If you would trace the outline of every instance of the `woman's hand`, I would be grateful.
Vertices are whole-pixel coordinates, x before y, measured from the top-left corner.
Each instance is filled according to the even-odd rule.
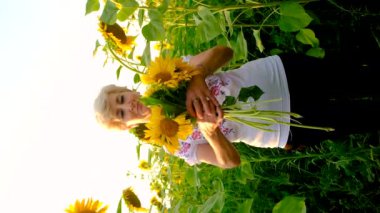
[[[215,107],[220,107],[219,103],[218,102],[215,97],[211,94],[205,82],[205,78],[201,75],[197,75],[192,78],[188,87],[186,95],[186,106],[188,113],[192,116],[197,118],[198,119],[202,119],[206,116],[207,116],[211,115],[215,113]]]
[[[208,144],[199,144],[197,152],[197,158],[202,162],[203,162],[218,166],[222,168],[231,168],[241,165],[240,156],[238,152],[228,139],[224,136],[219,127],[223,120],[223,111],[220,106],[216,107],[211,106],[214,104],[208,103],[211,110],[211,115],[206,115],[201,119],[199,118],[197,119],[198,127],[202,134],[208,142]]]
[[[203,118],[198,118],[197,121],[198,127],[199,129],[206,138],[211,136],[215,134],[221,124],[223,120],[223,115],[224,117],[223,111],[220,106],[216,106],[216,108],[210,101],[207,103],[209,110],[210,108],[210,114],[205,114]],[[200,103],[196,103],[197,106]]]
[[[215,97],[211,94],[205,82],[205,77],[214,73],[218,69],[227,63],[233,56],[233,51],[231,48],[224,46],[216,46],[212,48],[193,56],[188,63],[200,71],[200,74],[193,77],[187,90],[186,105],[187,110],[191,116],[195,117],[199,119],[203,119],[205,115],[210,115],[211,111],[210,107],[218,107],[219,104]],[[209,105],[210,101],[213,105]]]

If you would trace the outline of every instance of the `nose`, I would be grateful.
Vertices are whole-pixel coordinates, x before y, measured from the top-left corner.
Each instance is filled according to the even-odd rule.
[[[133,112],[134,108],[135,108],[136,102],[132,100],[131,99],[128,103],[128,107],[130,112]]]

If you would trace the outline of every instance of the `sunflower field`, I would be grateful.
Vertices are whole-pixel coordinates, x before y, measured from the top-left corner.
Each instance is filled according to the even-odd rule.
[[[373,57],[373,50],[379,57],[380,37],[380,12],[366,2],[331,0],[295,0],[291,1],[271,0],[185,0],[86,0],[86,14],[97,13],[99,21],[99,32],[105,38],[95,42],[94,54],[101,51],[105,54],[105,63],[115,63],[119,65],[114,74],[118,79],[121,72],[133,72],[136,88],[141,82],[141,77],[153,59],[154,52],[171,57],[193,55],[216,45],[226,45],[234,50],[234,58],[224,69],[231,69],[253,59],[281,53],[295,52],[322,59],[327,51],[345,54],[346,48],[356,48],[363,50],[363,54],[357,56],[358,60],[364,60],[366,56]],[[380,191],[377,186],[380,181],[380,150],[378,133],[370,132],[366,134],[353,134],[334,141],[328,140],[312,146],[305,145],[302,149],[292,150],[255,148],[239,143],[234,144],[241,154],[242,165],[233,169],[222,169],[207,165],[189,166],[182,160],[169,155],[162,149],[154,146],[150,147],[148,159],[135,159],[141,162],[141,168],[150,171],[143,177],[149,180],[151,189],[156,195],[152,197],[150,207],[142,208],[132,190],[124,191],[124,198],[120,199],[118,212],[122,212],[121,203],[126,203],[131,211],[160,212],[326,212],[380,212]],[[145,145],[139,142],[136,148],[139,157],[140,148]],[[128,176],[137,176],[128,171]]]

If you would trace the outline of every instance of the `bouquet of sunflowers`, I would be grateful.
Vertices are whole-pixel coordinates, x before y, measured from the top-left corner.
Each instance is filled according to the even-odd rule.
[[[148,67],[147,72],[141,76],[142,83],[147,85],[147,90],[141,100],[146,106],[151,107],[151,114],[150,121],[145,124],[141,124],[137,127],[131,130],[139,139],[150,144],[160,146],[164,146],[169,152],[174,153],[179,147],[179,139],[184,140],[193,132],[193,126],[196,120],[189,116],[186,109],[186,93],[188,84],[192,77],[200,72],[182,60],[181,58],[157,57]],[[305,128],[332,131],[333,129],[329,128],[310,126],[294,123],[280,121],[285,116],[289,116],[292,118],[300,118],[301,116],[295,113],[289,112],[259,110],[258,105],[279,100],[259,101],[260,96],[264,93],[258,86],[254,85],[253,86],[241,89],[238,97],[227,96],[222,106],[225,119],[240,123],[266,131],[271,131],[270,126],[274,124],[281,124]],[[248,101],[251,96],[256,101],[252,102]]]
[[[186,98],[186,91],[187,85],[193,76],[200,72],[189,65],[180,58],[158,57],[148,65],[146,73],[141,76],[141,82],[147,85],[147,89],[141,100],[145,105],[151,107],[151,115],[149,123],[141,124],[137,127],[131,130],[140,140],[154,145],[163,146],[170,152],[173,153],[179,148],[179,139],[184,140],[192,133],[194,121],[187,113],[185,104]]]

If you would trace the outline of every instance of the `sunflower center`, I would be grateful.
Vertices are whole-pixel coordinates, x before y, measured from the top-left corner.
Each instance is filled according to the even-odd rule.
[[[179,129],[179,127],[178,123],[168,118],[164,118],[166,119],[161,120],[160,124],[161,132],[165,135],[169,137],[175,136],[177,133]]]
[[[124,190],[123,191],[123,197],[126,204],[130,207],[140,208],[141,207],[141,203],[138,197],[134,192],[131,187],[128,188]]]
[[[111,33],[117,38],[122,42],[120,43],[126,43],[127,39],[127,35],[126,37],[124,30],[117,24],[112,24],[114,25],[107,25],[106,31],[107,33]]]
[[[172,77],[170,73],[164,72],[159,72],[161,73],[157,73],[155,76],[155,79],[157,79],[157,81],[165,82],[171,79],[171,77]]]

